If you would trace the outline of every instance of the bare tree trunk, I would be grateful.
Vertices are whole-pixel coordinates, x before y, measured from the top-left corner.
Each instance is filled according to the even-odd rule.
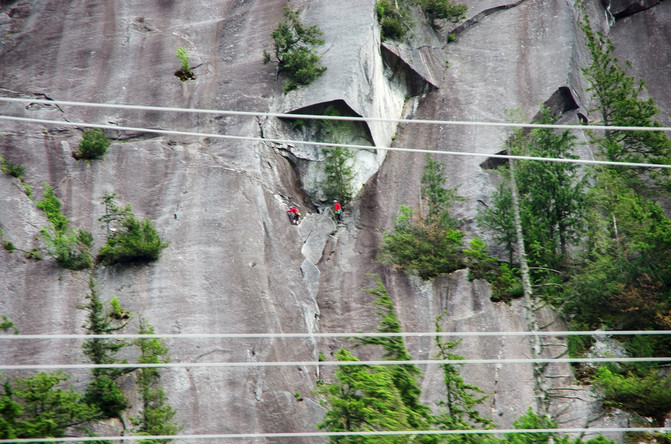
[[[517,237],[518,253],[524,293],[525,311],[525,317],[527,324],[527,329],[532,332],[538,332],[539,329],[535,314],[537,309],[532,292],[532,288],[529,275],[529,269],[526,256],[521,219],[520,215],[518,190],[515,178],[515,160],[509,159],[510,173],[510,182],[513,207],[514,221]],[[543,416],[547,415],[546,393],[543,374],[545,366],[539,363],[533,364],[534,382],[534,389],[536,401],[536,414]],[[533,359],[541,358],[542,352],[542,347],[541,338],[535,334],[530,337],[531,355]]]

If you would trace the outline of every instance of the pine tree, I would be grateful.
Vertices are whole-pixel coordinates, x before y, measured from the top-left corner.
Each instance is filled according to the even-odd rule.
[[[69,377],[61,372],[49,373],[41,372],[25,378],[17,378],[12,381],[6,380],[0,387],[0,439],[13,439],[63,437],[67,428],[81,425],[96,418],[99,413],[97,409],[83,402],[82,396],[71,388],[67,389],[58,387]]]
[[[462,232],[456,229],[457,222],[451,217],[450,208],[455,202],[464,199],[457,195],[455,188],[445,188],[444,165],[433,160],[427,156],[422,182],[421,196],[427,208],[425,212],[419,211],[417,216],[412,208],[402,205],[392,231],[385,233],[381,247],[381,260],[409,273],[415,273],[424,280],[431,279],[443,273],[451,272],[461,267]]]
[[[588,91],[593,93],[597,102],[594,108],[589,110],[598,112],[602,120],[602,124],[608,126],[626,126],[659,127],[660,123],[653,118],[660,112],[653,98],[643,99],[639,97],[647,88],[642,80],[638,81],[627,73],[631,66],[630,62],[625,62],[623,66],[614,54],[615,47],[610,39],[602,32],[594,32],[587,14],[585,13],[580,25],[587,39],[587,47],[592,60],[591,64],[581,70],[590,85]],[[603,137],[592,136],[592,142],[600,146],[600,152],[606,159],[614,161],[641,162],[668,164],[671,159],[671,142],[664,132],[638,131],[606,130]],[[654,172],[653,176],[659,185],[669,188],[668,170],[664,169]],[[634,179],[637,187],[643,186],[639,177],[629,176],[630,179]],[[637,174],[638,170],[632,169],[630,174]]]
[[[300,11],[286,7],[284,11],[284,17],[277,28],[270,34],[274,41],[274,54],[276,59],[278,75],[282,73],[287,75],[291,79],[286,82],[284,90],[285,93],[295,89],[297,85],[307,85],[322,75],[326,68],[320,65],[321,56],[317,55],[314,47],[323,45],[322,32],[318,26],[305,26],[300,19]],[[264,50],[264,63],[269,63],[271,59],[271,54]]]
[[[568,254],[567,247],[581,234],[584,196],[584,180],[579,177],[578,165],[572,163],[556,162],[525,161],[517,166],[515,177],[520,195],[522,221],[525,232],[525,243],[531,262],[538,266],[555,266]],[[535,128],[528,137],[519,138],[519,143],[512,153],[540,157],[563,158],[578,158],[573,153],[575,138],[568,130],[557,134],[553,129]],[[551,124],[556,121],[548,108],[541,108],[539,124]]]
[[[164,390],[160,386],[160,374],[158,368],[148,367],[139,368],[138,381],[142,399],[143,407],[138,418],[133,419],[138,434],[155,435],[174,435],[182,428],[172,420],[177,412],[167,401]],[[151,363],[156,364],[169,362],[168,350],[164,343],[156,338],[140,338],[135,343],[140,350],[139,363]],[[141,319],[139,335],[154,335],[154,328]],[[142,443],[168,443],[169,439],[164,440],[138,441]]]
[[[333,384],[323,384],[317,392],[325,397],[324,403],[328,410],[318,428],[329,431],[390,431],[411,429],[407,416],[407,409],[403,402],[402,397],[394,383],[391,371],[385,366],[351,365],[339,365],[335,373]],[[330,443],[408,443],[408,436],[384,436],[376,437],[347,436],[343,437],[330,437]],[[346,350],[342,349],[335,356],[339,361],[348,362],[359,360]]]
[[[115,201],[116,194],[109,194],[102,197],[102,201],[105,206],[105,214],[98,219],[104,223],[107,229],[107,241],[98,253],[98,260],[104,264],[109,265],[120,263],[139,262],[150,262],[158,259],[163,249],[167,248],[169,242],[162,242],[153,223],[150,219],[137,220],[128,204],[124,207],[119,207]]]
[[[445,410],[434,416],[435,422],[439,429],[453,430],[458,429],[472,429],[476,426],[487,429],[494,425],[492,421],[483,417],[477,409],[477,406],[483,404],[488,395],[482,395],[483,391],[479,387],[465,382],[461,376],[459,368],[455,365],[443,363],[442,367],[446,392],[446,399],[438,402]],[[441,360],[452,360],[457,361],[465,358],[451,352],[461,341],[447,341],[436,335],[435,342],[439,351],[435,357]],[[460,437],[455,441],[448,438],[448,442],[473,443],[482,443],[483,435],[465,435]],[[435,327],[438,334],[442,331],[440,324],[445,312],[436,319]]]
[[[392,375],[392,380],[400,395],[407,411],[406,415],[409,425],[413,428],[420,430],[427,430],[432,420],[430,408],[419,401],[421,390],[417,382],[417,378],[422,376],[419,368],[413,364],[386,366]],[[378,297],[373,303],[378,307],[376,312],[381,318],[377,331],[381,333],[402,333],[401,325],[395,312],[393,303],[382,281],[378,275],[374,275],[378,287],[370,289],[364,289],[364,291]],[[357,346],[366,345],[379,345],[385,350],[381,358],[396,361],[412,360],[412,356],[408,352],[402,337],[362,337],[357,339]]]
[[[105,417],[117,417],[128,405],[128,401],[116,381],[122,373],[119,369],[95,368],[92,370],[93,378],[88,387],[85,396],[85,402],[97,406]],[[90,292],[87,296],[88,302],[83,308],[88,311],[87,323],[83,326],[87,329],[87,334],[96,335],[108,335],[125,327],[126,323],[118,325],[113,325],[112,310],[106,310],[98,295],[96,281],[92,276],[89,281]],[[85,355],[95,364],[111,364],[117,362],[115,354],[126,345],[124,342],[105,338],[93,338],[84,342],[82,347]]]
[[[495,241],[503,245],[508,253],[508,263],[513,265],[513,259],[514,247],[517,242],[517,236],[514,224],[514,220],[512,206],[512,195],[509,186],[503,181],[492,195],[492,201],[490,206],[483,208],[478,208],[478,212],[476,219],[480,227],[492,233]]]

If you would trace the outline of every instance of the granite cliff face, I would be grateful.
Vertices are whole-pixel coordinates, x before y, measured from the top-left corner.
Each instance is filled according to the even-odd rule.
[[[98,249],[106,237],[98,219],[104,211],[100,196],[113,192],[139,216],[152,218],[169,246],[158,261],[149,265],[97,267],[94,272],[103,299],[115,295],[129,311],[141,315],[161,333],[301,333],[370,331],[377,323],[370,296],[360,290],[373,285],[366,273],[378,273],[388,288],[406,331],[428,331],[441,311],[448,312],[446,329],[453,331],[515,331],[528,329],[520,300],[509,305],[491,303],[486,282],[468,280],[464,270],[425,284],[375,261],[383,230],[390,229],[400,204],[417,204],[424,155],[378,151],[373,146],[397,146],[492,154],[500,151],[507,132],[501,128],[368,122],[361,130],[372,149],[359,153],[358,180],[366,185],[346,210],[345,223],[337,228],[299,185],[310,182],[319,153],[314,147],[262,141],[297,137],[290,126],[276,118],[0,102],[0,113],[63,122],[47,125],[0,120],[0,156],[26,167],[27,182],[40,200],[45,182],[54,188],[72,225],[92,232]],[[190,2],[151,0],[142,2],[17,0],[0,2],[0,96],[243,111],[318,112],[331,103],[362,117],[503,121],[507,109],[518,108],[529,118],[553,96],[564,113],[562,121],[573,123],[591,107],[579,69],[587,63],[575,5],[567,0],[527,0],[509,4],[495,0],[466,0],[469,18],[454,29],[419,29],[407,46],[380,41],[373,0],[309,0],[289,2],[303,11],[303,19],[324,29],[323,61],[329,70],[313,84],[284,95],[271,65],[262,65],[262,50],[272,48],[271,35],[287,1],[229,0]],[[164,371],[165,388],[186,434],[313,431],[323,412],[311,390],[330,371],[299,365],[291,367],[181,368]],[[78,310],[88,290],[88,273],[63,270],[49,258],[39,261],[0,251],[0,314],[6,314],[23,334],[83,332],[85,312]],[[667,78],[671,68],[671,3],[663,2],[614,22],[596,0],[587,5],[595,23],[610,35],[622,60],[632,60],[634,74],[644,79],[662,111],[660,120],[668,125],[671,96]],[[314,361],[346,344],[337,340],[272,339],[176,339],[168,341],[173,362]],[[532,367],[521,365],[469,366],[466,378],[491,394],[485,412],[504,428],[535,402]],[[15,178],[0,174],[0,225],[7,240],[26,251],[40,244],[34,239],[48,222]],[[470,239],[477,229],[474,220],[478,201],[488,202],[496,178],[480,165],[487,157],[446,157],[450,186],[457,186],[466,200],[454,209]],[[245,140],[105,130],[114,141],[104,159],[88,163],[71,158],[84,129],[64,123],[81,122],[251,137]],[[34,341],[2,343],[1,364],[85,362],[77,341]],[[457,352],[470,358],[529,357],[529,344],[524,338],[466,339]],[[553,413],[569,407],[562,419],[569,426],[585,426],[598,409],[586,390],[579,400],[560,399],[550,405]],[[422,384],[425,402],[434,405],[441,399],[441,376],[437,367],[428,366]],[[182,83],[173,74],[179,65],[174,54],[180,46],[190,53],[196,80]],[[430,340],[407,341],[414,358],[427,359],[436,354]],[[289,224],[284,212],[291,201],[299,204],[307,217],[297,229]],[[554,388],[572,383],[568,367],[549,368]],[[608,416],[593,425],[617,424],[618,416]],[[457,42],[446,44],[447,33],[455,31]],[[86,379],[83,373],[72,380],[83,386]],[[550,321],[554,314],[543,311],[540,316]]]

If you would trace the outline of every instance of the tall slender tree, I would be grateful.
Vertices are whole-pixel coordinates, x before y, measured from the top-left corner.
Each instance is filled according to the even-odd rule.
[[[653,98],[640,98],[648,88],[642,80],[637,80],[626,72],[632,67],[628,60],[623,65],[615,55],[615,47],[611,40],[602,32],[593,30],[588,15],[584,12],[580,25],[587,39],[587,48],[591,57],[591,63],[581,70],[590,85],[588,91],[592,93],[596,101],[595,106],[589,111],[598,112],[604,126],[627,126],[658,127],[662,125],[654,118],[660,112]],[[593,135],[591,141],[600,147],[600,152],[607,160],[667,164],[671,159],[671,142],[664,132],[648,131],[628,131],[609,129],[604,132],[603,136]],[[654,171],[652,177],[661,185],[667,189],[671,188],[668,169]],[[636,179],[636,187],[643,187],[644,183],[640,181],[640,170],[632,169],[627,177]]]
[[[137,417],[133,421],[139,434],[154,435],[175,435],[181,428],[173,419],[176,413],[175,409],[168,403],[165,393],[160,384],[161,375],[157,368],[149,367],[143,367],[138,370],[138,383],[142,400],[142,409]],[[168,350],[163,341],[156,338],[139,338],[135,343],[140,350],[139,363],[152,364],[164,363],[169,361]],[[154,335],[154,328],[141,318],[139,335]],[[161,439],[163,440],[139,441],[143,443],[168,443],[171,439]]]
[[[128,407],[128,400],[119,387],[117,381],[122,372],[118,369],[100,368],[92,369],[93,378],[90,383],[85,394],[85,402],[97,406],[105,417],[118,417],[124,409]],[[112,315],[112,310],[106,310],[99,296],[95,279],[91,276],[89,280],[89,293],[86,298],[88,302],[83,308],[88,311],[87,321],[84,326],[88,334],[95,335],[109,335],[125,327],[127,321],[119,324]],[[85,355],[90,359],[93,364],[110,364],[118,362],[115,356],[117,352],[127,345],[124,341],[96,337],[86,340],[82,347]]]
[[[392,375],[392,380],[400,395],[407,411],[406,415],[410,426],[416,429],[427,429],[432,421],[430,408],[420,402],[421,390],[416,379],[422,375],[420,369],[413,364],[395,365],[387,366]],[[380,317],[380,323],[377,329],[381,333],[402,333],[401,325],[395,312],[393,303],[383,283],[379,276],[374,275],[377,284],[376,288],[364,289],[364,291],[378,297],[373,303],[378,307],[376,312]],[[383,359],[398,361],[408,361],[413,359],[408,352],[402,337],[363,337],[357,339],[357,346],[366,345],[379,345],[384,349]]]
[[[412,429],[407,416],[408,410],[404,404],[401,394],[394,384],[392,372],[385,366],[351,365],[340,365],[336,370],[333,383],[322,385],[317,392],[325,397],[324,403],[328,410],[318,428],[329,431],[388,431]],[[330,437],[330,443],[408,443],[408,436],[375,436],[369,437],[346,436],[342,437]],[[341,362],[358,361],[358,359],[346,350],[342,349],[334,356]]]
[[[477,426],[486,429],[493,427],[493,421],[482,416],[477,407],[483,404],[487,397],[481,389],[475,385],[466,383],[461,376],[459,368],[456,363],[464,358],[450,351],[457,346],[460,341],[446,341],[440,336],[436,336],[435,342],[439,351],[435,358],[443,360],[453,360],[456,364],[441,363],[446,393],[446,398],[438,403],[445,409],[434,416],[438,428],[450,430],[459,429],[472,429]],[[477,443],[482,442],[483,436],[473,435],[467,435],[457,438],[459,443]],[[442,331],[441,322],[446,313],[442,313],[436,320],[435,326],[437,334]]]

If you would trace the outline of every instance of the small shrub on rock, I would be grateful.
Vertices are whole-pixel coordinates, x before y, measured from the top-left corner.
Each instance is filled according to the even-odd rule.
[[[71,154],[76,160],[85,159],[91,160],[94,159],[98,159],[104,156],[111,142],[103,134],[102,130],[95,128],[94,129],[85,131],[84,132],[82,139],[79,144],[78,149]]]
[[[67,269],[76,270],[91,268],[93,264],[92,256],[90,250],[93,240],[92,233],[81,230],[73,230],[69,228],[69,219],[62,214],[61,209],[62,205],[50,186],[46,185],[43,201],[35,204],[45,212],[47,218],[52,227],[42,228],[42,238],[45,242],[50,255],[56,260],[57,264]]]
[[[4,173],[16,178],[21,179],[25,176],[25,168],[19,164],[15,164],[5,160],[4,158],[0,157],[0,170]]]
[[[120,263],[149,262],[158,259],[162,250],[167,247],[168,243],[161,240],[151,220],[147,219],[137,220],[133,214],[129,204],[122,208],[114,202],[115,195],[111,194],[103,197],[106,208],[106,214],[99,219],[107,225],[108,236],[106,244],[102,247],[98,255],[98,261],[107,265]]]
[[[404,23],[408,14],[407,8],[403,7],[403,3],[399,4],[392,0],[380,0],[376,2],[376,10],[379,23],[381,27],[381,40],[400,40],[406,35],[407,27]]]
[[[283,73],[289,78],[285,85],[284,92],[286,93],[294,89],[299,85],[308,85],[322,75],[326,68],[320,65],[321,56],[316,54],[315,47],[324,44],[322,37],[323,33],[318,26],[305,26],[300,19],[300,12],[287,7],[284,11],[284,18],[270,35],[274,41],[274,54],[276,59],[278,75]],[[264,51],[264,64],[271,62],[271,55],[268,51]]]
[[[464,18],[466,12],[468,8],[464,5],[456,3],[451,0],[419,0],[419,4],[429,20],[434,21],[440,19],[445,19],[451,22],[455,23]]]
[[[181,66],[174,74],[183,82],[190,80],[195,80],[196,78],[190,65],[190,58],[188,54],[184,49],[180,47],[176,52],[176,56],[180,62]]]

